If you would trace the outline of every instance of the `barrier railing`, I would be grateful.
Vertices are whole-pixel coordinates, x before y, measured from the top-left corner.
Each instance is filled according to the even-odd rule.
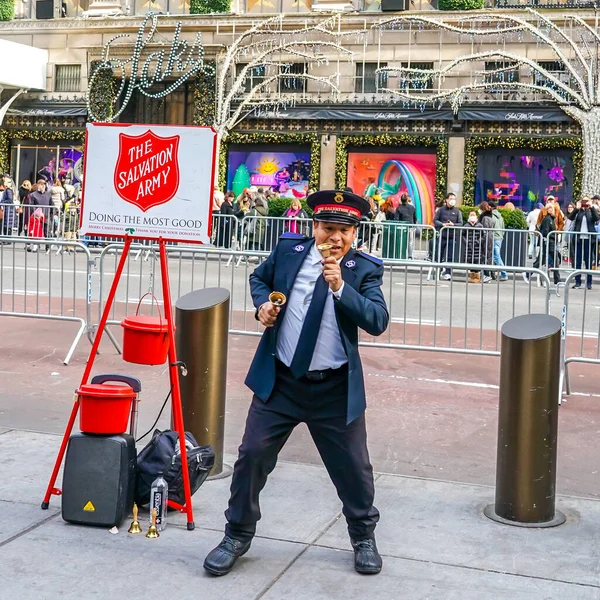
[[[53,252],[44,253],[41,249],[44,245],[44,239],[37,249],[37,240],[20,237],[5,237],[0,240],[0,316],[21,317],[79,323],[79,328],[63,362],[68,364],[78,343],[85,332],[90,335],[92,291],[92,261],[88,249],[80,243],[57,240],[51,241],[62,250],[68,248],[71,252],[60,252],[58,256]]]
[[[466,226],[444,226],[438,230],[437,251],[437,262],[443,263],[464,262],[472,262],[484,265],[500,265],[499,257],[505,267],[526,267],[531,239],[535,239],[536,245],[542,245],[542,235],[536,231],[508,229],[498,229]],[[501,240],[494,240],[499,233],[503,236]],[[501,273],[506,271],[502,268]]]
[[[366,251],[385,260],[404,260],[408,259],[425,260],[434,260],[436,253],[436,239],[434,226],[429,225],[413,224],[397,221],[386,221],[378,222],[366,221],[359,224],[357,237],[358,247],[364,247]]]
[[[391,318],[389,329],[379,339],[361,335],[360,344],[370,346],[494,355],[499,354],[499,328],[505,320],[521,314],[549,311],[549,293],[530,283],[525,284],[520,277],[512,277],[511,283],[484,285],[484,278],[476,277],[482,265],[453,264],[454,276],[452,281],[427,281],[430,268],[443,268],[443,264],[424,261],[386,261],[383,288]],[[194,289],[217,286],[229,288],[230,294],[230,333],[257,335],[262,331],[254,317],[254,308],[248,285],[248,275],[265,258],[266,253],[238,252],[204,248],[180,246],[169,250],[172,296],[176,298]],[[109,323],[115,325],[126,315],[136,310],[139,298],[154,285],[156,260],[136,261],[131,255],[126,264]],[[104,249],[99,260],[101,289],[99,294],[98,319],[103,306],[104,296],[120,255],[121,247],[113,244]],[[532,270],[527,268],[506,267],[511,273],[518,274]],[[151,312],[155,309],[149,302],[141,307]],[[546,282],[548,276],[542,271],[535,271]],[[490,271],[500,271],[501,267],[489,266]],[[244,270],[236,268],[234,264],[240,265]],[[119,344],[112,338],[117,349]]]
[[[566,278],[562,319],[563,326],[562,345],[562,363],[561,374],[564,380],[566,394],[571,395],[571,386],[568,367],[570,363],[600,364],[600,312],[597,305],[598,301],[589,288],[595,283],[600,284],[600,273],[589,269],[570,272]],[[573,289],[572,285],[578,285],[582,289]]]
[[[567,277],[571,271],[585,269],[594,271],[598,264],[599,241],[597,232],[585,233],[570,231],[551,231],[543,242],[543,250],[540,254],[543,265],[551,275],[555,283],[559,285],[561,277]]]
[[[312,236],[313,228],[313,223],[312,219],[291,217],[267,217],[246,215],[240,223],[239,236],[240,234],[240,245],[237,249],[244,251],[257,252],[265,251],[270,252],[275,248],[281,235],[286,232],[290,232],[308,236]]]
[[[212,229],[211,240],[213,245],[218,248],[229,249],[235,249],[237,241],[239,238],[239,221],[234,215],[213,214],[212,219]]]

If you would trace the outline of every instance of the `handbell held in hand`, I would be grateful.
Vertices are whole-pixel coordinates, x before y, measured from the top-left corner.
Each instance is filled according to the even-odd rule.
[[[331,249],[333,248],[333,244],[329,244],[325,243],[326,244],[321,244],[316,247],[324,258],[328,258],[331,254]]]
[[[282,293],[277,291],[274,291],[270,293],[269,297],[269,301],[275,306],[281,307],[285,304],[287,300],[286,296]]]

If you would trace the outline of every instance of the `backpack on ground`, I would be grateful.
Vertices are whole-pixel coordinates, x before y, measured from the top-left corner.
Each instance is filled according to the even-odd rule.
[[[185,501],[179,437],[178,432],[169,430],[161,431],[155,430],[152,439],[140,452],[137,459],[138,471],[136,485],[135,501],[140,506],[149,505],[151,485],[161,471],[168,485],[168,499],[182,505]],[[208,476],[214,464],[215,456],[211,446],[199,446],[193,435],[186,431],[186,448],[191,491],[192,495],[196,492]]]

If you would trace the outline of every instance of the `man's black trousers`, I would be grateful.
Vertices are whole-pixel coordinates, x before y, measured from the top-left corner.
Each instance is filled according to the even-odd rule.
[[[278,455],[296,425],[305,422],[338,493],[348,525],[351,539],[363,539],[372,536],[380,514],[373,505],[374,493],[373,473],[368,454],[364,414],[346,425],[348,378],[347,365],[334,371],[323,381],[311,381],[305,377],[296,380],[290,370],[278,360],[275,388],[267,404],[254,396],[247,418],[246,427],[232,479],[229,505],[225,515],[227,519],[226,534],[241,541],[248,541],[255,535],[257,521],[261,518],[259,496],[276,464]]]

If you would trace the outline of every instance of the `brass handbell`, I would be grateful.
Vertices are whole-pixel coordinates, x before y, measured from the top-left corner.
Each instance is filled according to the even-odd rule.
[[[330,256],[331,254],[331,249],[333,246],[333,244],[318,244],[317,248],[323,257],[326,258]]]
[[[133,521],[129,529],[128,528],[128,533],[133,534],[138,534],[142,533],[142,529],[138,520],[138,509],[137,504],[134,503],[133,508]]]
[[[160,535],[157,529],[156,524],[157,512],[156,508],[153,508],[152,511],[151,524],[145,537],[153,539],[160,537]]]
[[[274,305],[279,307],[284,305],[287,300],[286,296],[283,293],[276,291],[270,293],[269,297],[269,301]]]

